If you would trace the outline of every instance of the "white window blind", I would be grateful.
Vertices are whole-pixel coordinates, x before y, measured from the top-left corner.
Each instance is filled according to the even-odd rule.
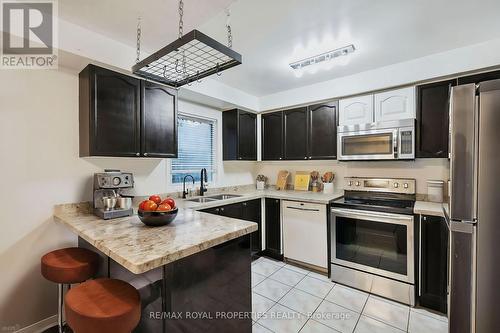
[[[195,181],[200,181],[200,172],[202,168],[207,168],[208,181],[213,181],[214,175],[216,171],[216,135],[215,131],[216,124],[214,120],[209,120],[180,114],[178,117],[178,158],[172,160],[171,168],[172,180],[172,184],[182,183],[184,176],[191,174],[195,179]]]

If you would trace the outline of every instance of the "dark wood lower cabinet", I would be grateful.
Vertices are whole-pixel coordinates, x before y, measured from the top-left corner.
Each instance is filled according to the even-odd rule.
[[[420,220],[421,226],[421,258],[420,285],[421,287],[419,301],[420,305],[443,313],[447,313],[447,294],[448,264],[448,253],[449,235],[446,221],[441,217],[422,215]]]
[[[253,254],[261,252],[262,244],[262,232],[261,228],[262,224],[261,203],[261,199],[257,199],[253,200],[247,201],[202,210],[202,212],[234,218],[250,221],[258,224],[258,230],[251,234],[251,249]]]
[[[280,260],[284,259],[281,250],[281,227],[280,204],[280,199],[265,198],[265,205],[266,239],[265,254],[276,259]]]

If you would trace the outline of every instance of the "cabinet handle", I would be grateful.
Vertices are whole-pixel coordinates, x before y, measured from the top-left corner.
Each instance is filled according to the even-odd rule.
[[[144,153],[144,156],[148,156],[148,153]]]
[[[247,203],[243,203],[243,206],[247,206]]]
[[[307,159],[307,157],[304,157],[304,159]]]
[[[140,156],[140,153],[136,153],[136,156]]]
[[[309,159],[312,159],[311,155],[310,157],[309,155]]]
[[[240,160],[243,158],[241,157],[237,158]]]
[[[280,158],[279,156],[279,160],[282,160],[281,156]]]

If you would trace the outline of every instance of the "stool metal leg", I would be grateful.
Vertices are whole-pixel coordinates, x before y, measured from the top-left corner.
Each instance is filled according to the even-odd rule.
[[[59,283],[58,286],[58,325],[59,333],[63,333],[63,287],[64,289],[63,284]]]

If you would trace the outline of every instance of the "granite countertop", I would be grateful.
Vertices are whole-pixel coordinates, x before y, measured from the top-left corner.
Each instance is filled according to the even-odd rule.
[[[55,220],[66,225],[82,238],[109,257],[135,274],[139,274],[169,263],[258,230],[257,224],[252,222],[204,213],[197,210],[266,197],[273,198],[327,204],[332,200],[342,196],[344,192],[337,192],[333,194],[293,191],[261,190],[250,190],[225,193],[238,195],[238,197],[222,200],[217,200],[205,203],[198,203],[180,199],[176,200],[179,212],[174,222],[166,226],[152,228],[144,225],[139,219],[137,215],[109,220],[103,220],[93,214],[89,203],[60,205],[56,206],[54,216]],[[218,194],[210,194],[206,197]]]
[[[103,220],[93,214],[89,203],[56,205],[54,216],[55,220],[66,225],[82,238],[115,261],[135,274],[139,274],[169,263],[258,230],[258,224],[251,222],[199,212],[192,209],[179,208],[179,212],[175,220],[170,225],[159,227],[147,227],[139,219],[137,215],[109,220]]]
[[[446,203],[439,203],[423,201],[416,201],[415,204],[414,209],[414,213],[417,214],[436,216],[445,217],[445,210],[448,211],[448,204]]]
[[[195,197],[187,199],[177,199],[177,203],[179,207],[188,208],[199,210],[234,203],[250,200],[264,198],[268,198],[297,201],[303,201],[312,203],[327,204],[332,200],[338,199],[343,196],[343,191],[338,191],[332,194],[325,194],[321,192],[311,192],[303,191],[283,190],[279,191],[274,189],[259,190],[236,191],[228,191],[221,193],[224,194],[237,195],[238,197],[222,200],[217,200],[204,203],[193,202],[188,200],[199,198]],[[206,194],[205,197],[209,197],[220,194],[218,192],[213,194]]]

